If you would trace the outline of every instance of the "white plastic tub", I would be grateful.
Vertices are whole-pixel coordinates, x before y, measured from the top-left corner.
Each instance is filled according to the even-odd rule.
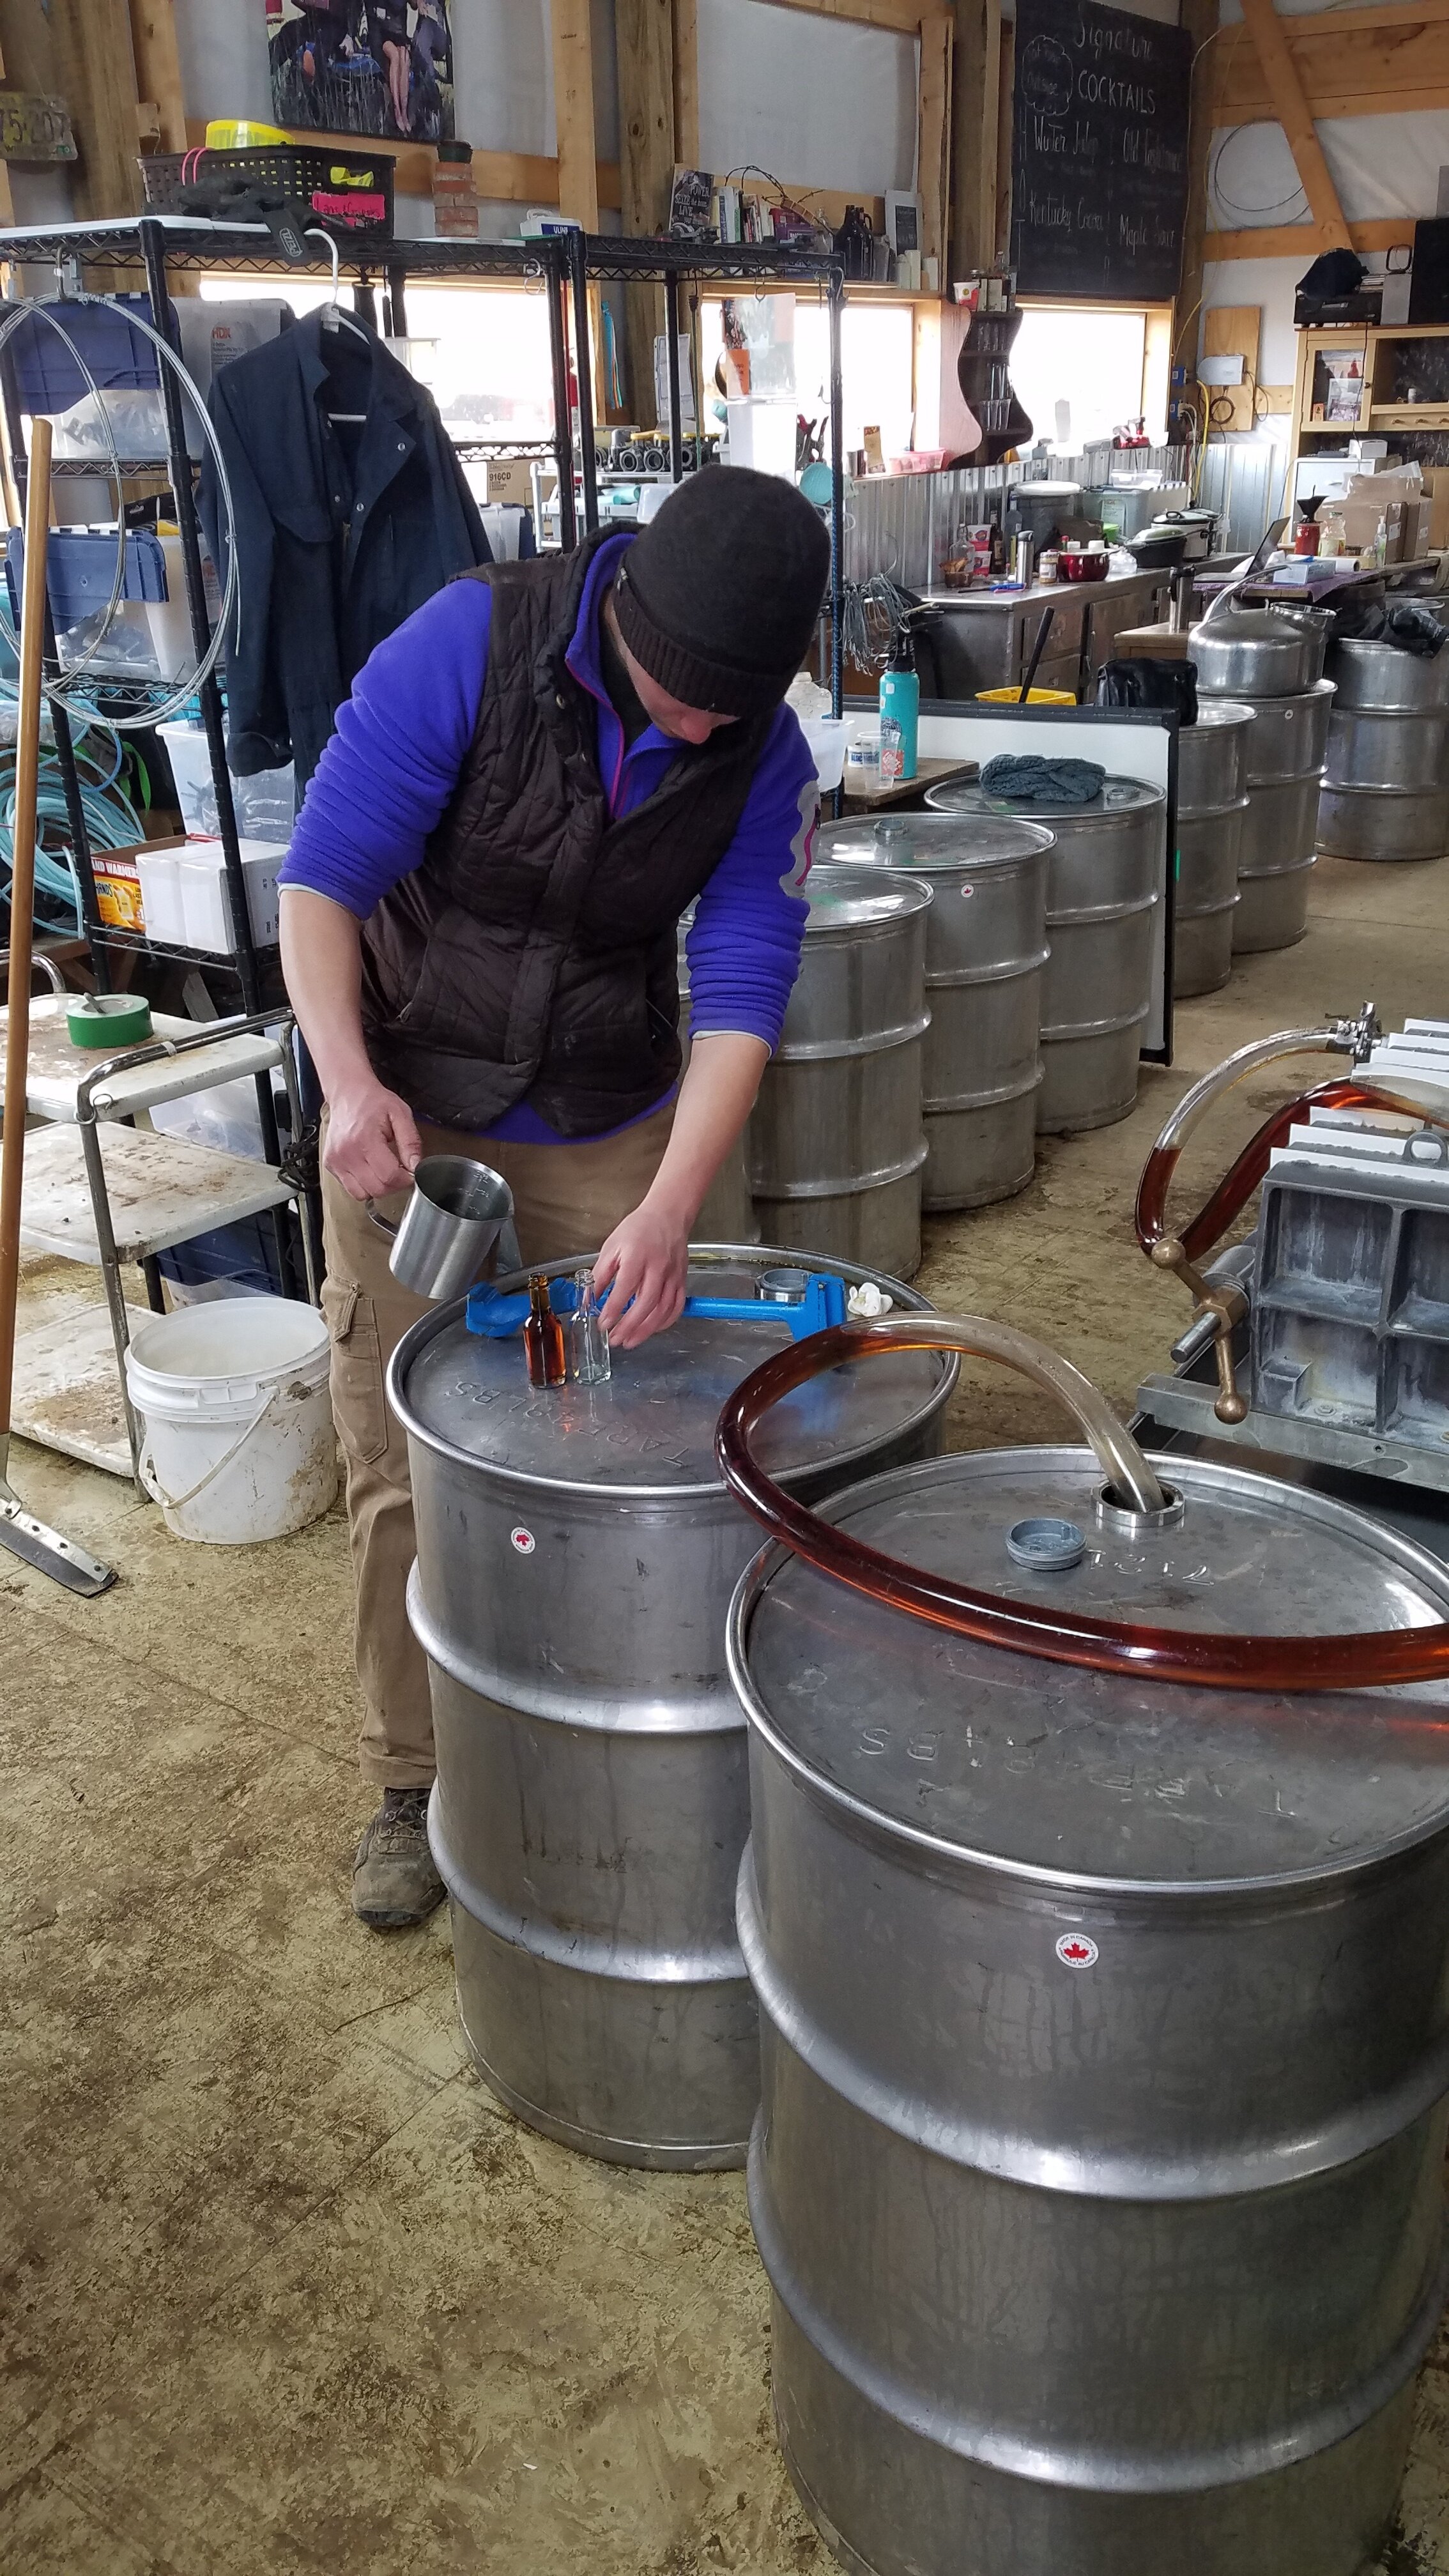
[[[220,841],[199,839],[151,852],[139,851],[136,862],[147,934],[158,942],[192,947],[216,954],[231,954],[233,947],[224,887],[224,855]],[[279,872],[286,857],[286,844],[241,839],[240,846],[252,936],[258,947],[275,947],[279,937]]]
[[[205,732],[201,724],[177,720],[161,723],[156,729],[171,762],[184,827],[189,836],[211,836],[219,831],[218,809]],[[290,841],[296,806],[294,767],[290,765],[244,777],[230,777],[239,834],[261,841]]]
[[[254,1543],[300,1530],[329,1508],[338,1490],[339,1460],[328,1389],[329,1337],[323,1316],[307,1304],[273,1297],[246,1296],[185,1308],[143,1324],[126,1351],[128,1395],[142,1423],[141,1477],[174,1536],[225,1546]]]

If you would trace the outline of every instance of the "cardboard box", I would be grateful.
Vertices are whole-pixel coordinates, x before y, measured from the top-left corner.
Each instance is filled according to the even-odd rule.
[[[1362,555],[1373,549],[1381,519],[1386,531],[1385,562],[1396,562],[1402,559],[1406,506],[1402,498],[1390,501],[1351,494],[1337,505],[1343,523],[1348,551]]]
[[[134,854],[129,852],[92,850],[92,863],[98,910],[102,923],[111,928],[140,932],[145,926],[141,881]]]
[[[533,497],[530,462],[521,458],[487,461],[482,470],[485,486],[484,497],[489,504],[500,503],[532,509]]]
[[[1423,469],[1423,490],[1430,507],[1427,547],[1430,552],[1449,548],[1449,469],[1440,467]]]

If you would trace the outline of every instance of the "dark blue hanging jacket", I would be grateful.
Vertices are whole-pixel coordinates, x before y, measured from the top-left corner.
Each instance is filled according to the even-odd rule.
[[[299,793],[312,775],[353,679],[375,647],[455,575],[493,560],[477,509],[434,401],[372,332],[328,327],[317,313],[222,369],[214,379],[208,406],[224,459],[234,515],[240,598],[226,653],[229,764],[238,776],[295,761]],[[198,497],[217,572],[224,578],[226,515],[209,449]],[[332,425],[337,413],[362,415],[362,426]]]

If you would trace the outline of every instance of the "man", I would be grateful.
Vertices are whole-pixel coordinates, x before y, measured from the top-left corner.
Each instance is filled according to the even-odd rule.
[[[327,1100],[323,1184],[333,1403],[344,1452],[357,1598],[357,1663],[366,1706],[359,1758],[384,1795],[355,1857],[353,1908],[374,1929],[421,1921],[443,1894],[427,1845],[424,1807],[434,1768],[426,1666],[406,1621],[405,1585],[414,1550],[405,1440],[386,1410],[382,1371],[422,1303],[398,1288],[362,1200],[395,1213],[422,1152],[462,1151],[499,1169],[510,1184],[526,1263],[594,1249],[621,1353],[675,1322],[683,1305],[689,1233],[712,1180],[747,1119],[798,968],[817,789],[811,759],[783,696],[810,643],[828,574],[829,546],[818,516],[787,482],[743,470],[711,467],[682,485],[641,535],[601,533],[570,558],[544,557],[462,575],[379,646],[359,676],[312,782],[282,877],[282,946],[287,985]],[[697,897],[690,943],[692,1047],[683,1085],[677,1028],[676,923]]]

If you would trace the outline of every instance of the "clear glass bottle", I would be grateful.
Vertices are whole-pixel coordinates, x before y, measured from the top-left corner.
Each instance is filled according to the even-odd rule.
[[[548,1279],[542,1274],[531,1274],[528,1283],[530,1309],[524,1328],[524,1344],[529,1383],[537,1389],[566,1384],[568,1376],[568,1361],[563,1325],[550,1304]]]
[[[595,1296],[592,1269],[582,1269],[575,1274],[576,1303],[570,1329],[572,1376],[579,1384],[590,1385],[607,1381],[612,1373],[608,1330],[603,1308]]]

